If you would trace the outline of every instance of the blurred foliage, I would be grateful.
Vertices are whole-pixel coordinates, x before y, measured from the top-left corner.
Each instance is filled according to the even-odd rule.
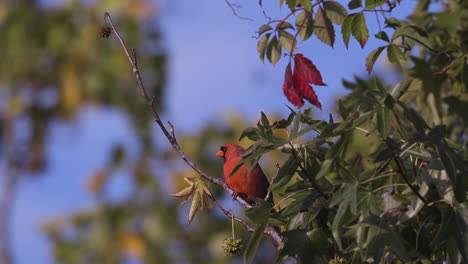
[[[141,58],[142,74],[152,78],[146,78],[148,90],[156,96],[161,97],[166,76],[166,57],[158,26],[147,10],[153,10],[151,1],[98,1],[94,4],[83,1],[57,1],[45,7],[43,1],[27,0],[23,1],[7,1],[0,4],[1,13],[0,22],[0,49],[4,51],[0,63],[0,83],[2,94],[4,113],[30,118],[32,135],[31,141],[40,143],[46,139],[48,124],[55,118],[71,119],[80,107],[86,104],[99,104],[117,107],[128,112],[144,143],[150,143],[150,114],[141,103],[133,88],[135,86],[133,73],[129,70],[127,58],[120,53],[120,47],[101,40],[98,33],[103,22],[104,7],[112,9],[130,46],[136,47]]]

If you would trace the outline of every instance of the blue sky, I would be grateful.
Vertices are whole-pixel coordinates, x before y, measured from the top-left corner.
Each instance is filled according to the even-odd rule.
[[[220,0],[186,1],[163,0],[158,6],[157,13],[162,19],[161,23],[169,57],[169,78],[165,98],[167,109],[164,119],[172,121],[178,133],[194,132],[208,122],[221,122],[227,112],[234,111],[253,121],[259,119],[260,111],[288,114],[287,101],[282,92],[282,85],[286,60],[282,60],[274,67],[268,63],[263,64],[257,56],[255,33],[259,26],[267,21],[256,1],[250,0],[231,1],[240,15],[253,19],[253,21],[241,20],[235,16],[225,2]],[[17,198],[14,213],[14,253],[18,264],[52,263],[50,247],[40,230],[40,225],[51,219],[59,219],[78,209],[93,207],[93,199],[85,190],[86,179],[95,171],[106,164],[108,151],[118,142],[122,143],[135,153],[138,151],[125,115],[117,111],[103,108],[90,107],[80,111],[74,122],[58,122],[52,127],[48,150],[49,159],[47,175],[41,178],[24,181]],[[374,13],[368,13],[366,17],[370,26],[371,38],[363,50],[353,38],[350,42],[349,52],[344,46],[338,29],[334,48],[328,47],[314,37],[299,46],[306,57],[310,58],[321,72],[324,81],[329,87],[315,87],[324,109],[316,111],[318,118],[327,118],[333,107],[334,101],[346,93],[341,84],[343,78],[351,79],[353,75],[368,76],[364,66],[366,54],[384,43],[371,37],[378,29]],[[270,17],[279,18],[287,14],[288,9],[278,10],[276,1],[264,1],[265,11]],[[406,0],[391,14],[400,18],[409,13],[416,2]],[[116,197],[125,193],[125,176],[115,178],[113,190]],[[387,67],[377,66],[377,71],[384,74],[388,72]]]

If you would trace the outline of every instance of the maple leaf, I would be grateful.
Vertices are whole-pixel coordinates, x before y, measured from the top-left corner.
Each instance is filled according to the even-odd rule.
[[[294,57],[294,73],[292,72],[291,63],[288,64],[285,73],[285,79],[283,85],[283,91],[288,100],[298,108],[302,107],[304,103],[304,99],[308,101],[315,106],[321,109],[321,104],[313,88],[310,84],[322,85],[326,85],[323,81],[319,71],[311,61],[302,54],[296,54]]]
[[[190,224],[192,221],[198,210],[202,210],[205,206],[210,208],[212,206],[210,202],[209,197],[213,196],[209,190],[206,186],[202,178],[198,176],[196,177],[184,177],[184,180],[188,182],[189,186],[178,192],[170,195],[177,197],[184,197],[182,204],[192,199],[192,203],[190,209],[188,223]]]
[[[292,72],[291,67],[291,63],[289,63],[286,68],[285,75],[285,77],[283,85],[283,91],[287,99],[298,108],[302,107],[304,103],[302,99],[298,94],[295,88],[295,81],[294,81]]]
[[[326,84],[322,82],[322,77],[320,72],[312,62],[311,60],[305,57],[304,56],[304,55],[299,53],[294,56],[295,68],[294,70],[300,75],[309,83],[317,85],[326,86]]]
[[[302,77],[297,70],[295,70],[293,76],[294,83],[294,87],[296,92],[300,97],[305,99],[315,106],[321,109],[321,104],[318,100],[318,97],[314,91],[312,86]]]

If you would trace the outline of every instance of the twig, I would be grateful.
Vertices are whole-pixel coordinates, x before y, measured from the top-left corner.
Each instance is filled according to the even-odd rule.
[[[387,145],[389,150],[390,150],[393,157],[393,159],[395,159],[398,169],[403,179],[408,186],[411,190],[424,204],[424,205],[428,206],[428,202],[409,181],[404,173],[400,160],[400,157],[393,151],[391,146],[388,140],[384,139],[384,141]]]
[[[438,75],[446,73],[446,72],[452,68],[452,66],[462,58],[464,58],[468,53],[466,52],[464,53],[460,56],[451,61],[442,71],[432,73],[432,75]]]
[[[386,10],[382,9],[364,9],[361,11],[366,12],[385,12],[389,13],[392,12],[392,9],[384,9]]]
[[[215,205],[228,217],[233,219],[241,224],[245,226],[248,232],[253,232],[256,230],[250,226],[246,221],[233,215],[231,212],[226,210],[214,197],[210,192],[208,195]],[[267,226],[267,227],[264,232],[264,234],[269,235],[274,242],[273,244],[279,248],[282,244],[282,238],[279,233],[275,228],[271,226]]]
[[[233,5],[228,1],[230,0],[225,0],[226,3],[230,8],[235,16],[240,19],[244,20],[253,21],[253,19],[245,17],[240,16],[237,12]]]
[[[147,93],[138,68],[135,49],[133,49],[133,59],[130,55],[127,45],[114,25],[109,13],[105,11],[105,20],[108,21],[111,26],[113,31],[119,40],[130,63],[138,84],[141,94],[151,111],[153,115],[154,120],[158,125],[163,133],[170,143],[173,148],[186,163],[201,176],[206,180],[221,187],[226,191],[235,197],[236,200],[246,208],[250,208],[253,206],[239,196],[234,196],[235,192],[230,188],[227,185],[223,180],[211,177],[201,170],[190,157],[187,156],[178,143],[174,135],[174,127],[169,123],[171,132],[166,128],[154,106],[155,96],[151,100]],[[268,226],[264,232],[280,245],[282,240],[282,238],[279,233],[272,227]],[[216,205],[221,209],[222,207],[211,195],[211,198]],[[232,215],[223,208],[223,212]],[[242,219],[236,218],[242,221]]]
[[[231,218],[240,223],[246,227],[247,231],[252,232],[255,230],[244,220],[235,216],[231,212],[226,210],[214,197],[212,194],[208,194],[208,196],[212,201],[227,217]]]

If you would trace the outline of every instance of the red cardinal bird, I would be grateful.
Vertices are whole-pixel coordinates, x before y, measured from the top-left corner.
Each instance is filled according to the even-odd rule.
[[[242,158],[242,153],[244,153],[245,149],[235,144],[224,144],[216,154],[216,156],[224,158],[224,174],[227,185],[245,200],[252,202],[254,198],[258,198],[265,199],[268,192],[269,183],[261,168],[258,164],[249,172],[248,169],[248,162],[244,163],[232,176],[231,174],[233,170]]]

